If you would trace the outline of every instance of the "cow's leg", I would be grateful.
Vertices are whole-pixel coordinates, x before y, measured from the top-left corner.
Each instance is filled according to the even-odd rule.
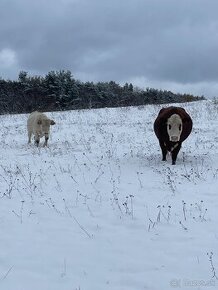
[[[49,134],[47,133],[45,133],[45,141],[43,145],[44,147],[47,146],[48,141],[49,137]]]
[[[175,165],[176,163],[177,156],[181,148],[181,143],[176,143],[179,145],[175,147],[177,148],[174,148],[172,152],[171,153],[172,161],[172,165]]]
[[[159,141],[160,146],[162,151],[162,161],[166,161],[167,149],[165,143],[163,141]]]
[[[32,133],[31,131],[28,131],[28,144],[31,143],[31,139]]]
[[[45,138],[45,143],[44,141],[43,147],[47,147],[48,139],[50,138],[46,137]]]
[[[38,148],[39,144],[40,139],[39,134],[35,134],[35,138],[34,136],[35,142],[35,144]]]

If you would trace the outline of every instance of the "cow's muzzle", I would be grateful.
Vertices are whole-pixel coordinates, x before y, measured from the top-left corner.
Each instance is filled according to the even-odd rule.
[[[170,141],[173,142],[178,142],[179,141],[179,137],[177,136],[170,136]]]

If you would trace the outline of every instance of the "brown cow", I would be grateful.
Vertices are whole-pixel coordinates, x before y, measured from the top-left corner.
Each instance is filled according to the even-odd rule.
[[[182,142],[188,137],[191,132],[192,128],[192,119],[184,109],[180,107],[171,106],[171,107],[161,109],[154,123],[154,130],[159,142],[162,152],[162,161],[166,161],[167,152],[171,153],[172,160],[172,164],[175,165],[177,157],[181,147]]]

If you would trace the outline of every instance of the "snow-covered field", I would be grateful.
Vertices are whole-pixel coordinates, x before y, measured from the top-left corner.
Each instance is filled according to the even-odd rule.
[[[57,123],[52,129],[49,148],[37,148],[32,144],[28,146],[26,127],[27,115],[14,115],[0,116],[0,136],[1,140],[0,167],[0,290],[7,290],[148,290],[191,289],[218,289],[218,121],[218,105],[212,101],[203,101],[182,105],[192,117],[194,126],[192,133],[184,143],[178,157],[176,165],[172,167],[170,157],[167,162],[162,162],[160,149],[153,131],[153,122],[162,106],[147,106],[136,108],[122,108],[48,113]]]

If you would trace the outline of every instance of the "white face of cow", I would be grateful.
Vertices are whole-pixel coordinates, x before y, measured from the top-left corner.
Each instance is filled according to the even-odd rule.
[[[169,136],[169,140],[173,142],[178,142],[180,140],[180,136],[182,131],[182,121],[181,117],[177,114],[173,114],[169,119],[168,117],[167,124],[167,132]]]
[[[50,125],[54,125],[56,123],[52,120],[48,119],[42,119],[44,120],[40,120],[38,123],[41,127],[41,134],[40,138],[44,136],[46,137],[44,138],[48,138],[50,130]]]

